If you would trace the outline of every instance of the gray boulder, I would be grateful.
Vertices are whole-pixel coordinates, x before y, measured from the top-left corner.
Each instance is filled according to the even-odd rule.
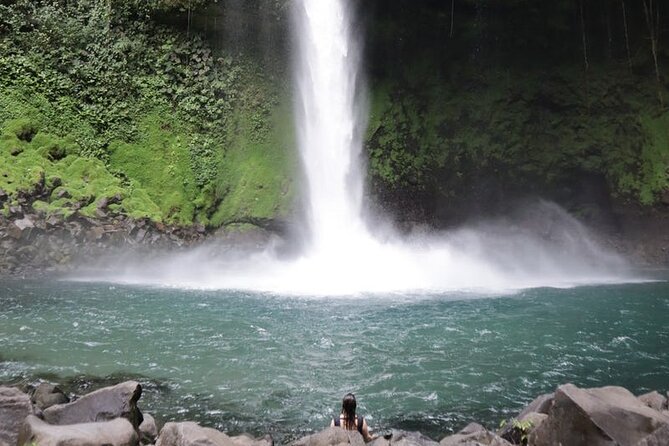
[[[274,442],[270,435],[266,435],[260,438],[256,438],[248,434],[244,434],[230,438],[236,446],[273,446]]]
[[[194,422],[167,422],[161,430],[155,446],[236,446],[231,438],[224,433],[214,429],[202,427]]]
[[[539,427],[548,417],[548,415],[544,413],[531,412],[524,415],[520,420],[522,422],[529,421],[531,424],[530,431]]]
[[[48,424],[31,414],[25,420],[16,444],[20,445],[35,444],[42,446],[138,446],[138,437],[132,425],[126,419],[120,418],[104,422],[78,424],[58,426]]]
[[[457,433],[453,435],[443,438],[440,442],[440,446],[509,446],[512,444],[497,435],[487,430],[479,424],[475,423],[471,423]]]
[[[391,446],[439,446],[439,443],[424,435],[419,432],[414,432],[399,430],[392,430],[389,436],[383,438],[387,440]]]
[[[41,383],[34,392],[31,398],[31,402],[36,405],[39,409],[43,410],[51,406],[58,404],[65,404],[70,402],[69,398],[67,397],[59,387],[46,383]]]
[[[322,431],[299,439],[292,443],[292,446],[345,446],[349,445],[356,446],[364,446],[365,444],[363,437],[359,432],[345,430],[340,427],[330,427]]]
[[[667,398],[662,395],[657,391],[653,391],[642,395],[641,394],[638,398],[642,403],[651,408],[658,411],[661,411],[667,407]]]
[[[100,389],[90,393],[73,402],[66,404],[60,404],[49,407],[43,411],[44,420],[50,424],[61,425],[76,424],[110,420],[121,417],[126,418],[137,430],[142,421],[142,416],[137,406],[137,401],[140,397],[142,392],[141,385],[135,381],[128,381],[117,385]]]
[[[14,223],[21,231],[32,228],[35,226],[33,220],[28,216],[24,216],[24,218],[15,220]]]
[[[143,420],[139,427],[140,441],[143,444],[150,444],[154,443],[158,435],[157,425],[154,418],[149,413],[143,413]]]
[[[32,413],[32,406],[28,395],[13,387],[0,387],[0,444],[16,445],[19,431],[26,417]]]
[[[548,417],[542,424],[530,433],[529,442],[535,446],[570,445],[609,446],[633,446],[663,426],[669,424],[669,418],[643,404],[629,391],[620,387],[606,387],[590,389],[580,389],[572,384],[561,385],[556,391],[553,404]]]
[[[553,402],[554,394],[555,393],[544,394],[537,397],[522,410],[517,417],[517,419],[522,420],[524,416],[532,412],[539,413],[548,414],[548,413]]]
[[[383,436],[375,438],[375,439],[368,443],[367,442],[367,446],[389,446],[390,444],[390,435],[386,435],[388,436]]]
[[[638,442],[635,446],[669,446],[669,425],[664,425],[642,440]]]

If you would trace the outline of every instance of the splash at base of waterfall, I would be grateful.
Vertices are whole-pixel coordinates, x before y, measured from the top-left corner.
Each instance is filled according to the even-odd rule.
[[[555,204],[541,203],[528,211],[529,218],[521,221],[507,220],[480,224],[476,227],[436,234],[415,234],[407,237],[389,236],[382,240],[369,237],[354,237],[323,252],[308,251],[292,259],[280,259],[272,246],[252,254],[230,256],[217,245],[204,246],[181,253],[138,259],[127,253],[123,258],[101,260],[98,268],[81,271],[70,279],[202,289],[231,289],[305,296],[347,296],[365,294],[411,293],[422,294],[468,292],[477,294],[510,293],[529,288],[546,287],[570,287],[582,285],[639,281],[624,260],[594,243],[588,230]]]

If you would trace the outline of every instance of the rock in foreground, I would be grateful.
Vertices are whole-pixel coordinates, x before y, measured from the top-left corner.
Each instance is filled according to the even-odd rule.
[[[529,434],[529,443],[538,446],[551,446],[560,444],[575,446],[579,445],[596,446],[634,446],[643,444],[652,445],[669,445],[669,437],[656,440],[660,432],[666,432],[669,425],[669,417],[649,407],[627,390],[621,387],[607,387],[588,389],[580,389],[571,384],[561,385],[556,391],[553,403],[544,422]]]
[[[400,430],[392,430],[391,434],[386,436],[380,437],[369,443],[370,446],[438,446],[440,444],[419,432],[411,432]]]
[[[153,416],[147,413],[143,414],[143,420],[138,429],[140,436],[140,441],[144,444],[153,444],[158,436],[158,431],[157,424]]]
[[[167,422],[160,432],[156,446],[272,446],[273,442],[270,436],[259,439],[255,439],[247,435],[243,435],[238,437],[230,437],[224,433],[215,429],[203,427],[194,422]]]
[[[299,439],[292,443],[292,446],[345,446],[349,445],[354,446],[364,446],[365,444],[363,437],[358,431],[348,431],[338,427],[331,427],[319,432]]]
[[[502,438],[487,430],[482,426],[476,423],[471,423],[456,434],[446,437],[440,441],[440,446],[510,446],[511,444]]]
[[[123,418],[117,418],[112,421],[65,425],[51,425],[30,414],[26,419],[18,438],[18,445],[35,444],[41,446],[138,446],[138,437],[133,427],[129,421]]]
[[[17,444],[17,438],[19,430],[27,416],[32,414],[32,406],[29,397],[16,388],[10,387],[0,387],[0,445],[5,444],[13,446]]]
[[[43,415],[46,423],[57,425],[63,425],[85,423],[110,420],[120,417],[126,418],[136,430],[142,422],[142,416],[136,404],[142,393],[141,385],[135,381],[126,381],[115,386],[103,388],[90,393],[71,403],[54,405],[44,410]]]
[[[41,410],[43,410],[54,405],[61,404],[66,404],[70,402],[69,398],[64,393],[58,386],[46,383],[41,383],[37,388],[31,397],[31,401],[35,406]]]

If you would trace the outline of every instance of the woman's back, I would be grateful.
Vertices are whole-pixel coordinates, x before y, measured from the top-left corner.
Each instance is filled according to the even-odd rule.
[[[344,416],[342,413],[339,418],[335,418],[333,421],[333,425],[337,427],[342,427],[347,430],[356,430],[362,434],[363,434],[363,427],[365,423],[364,419],[365,418],[359,415],[353,419],[353,423],[351,423],[349,419]]]
[[[338,417],[333,419],[330,426],[341,427],[347,430],[357,430],[363,437],[366,442],[370,441],[373,439],[369,432],[367,424],[363,416],[356,416],[356,402],[354,394],[349,393],[343,398],[341,414]]]

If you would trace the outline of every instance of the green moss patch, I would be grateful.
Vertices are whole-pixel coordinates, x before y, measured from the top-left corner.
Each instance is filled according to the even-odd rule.
[[[292,208],[295,190],[294,173],[297,167],[290,109],[286,106],[273,111],[270,128],[263,130],[258,128],[259,120],[253,109],[237,109],[230,123],[231,130],[227,148],[216,184],[216,193],[222,201],[211,218],[211,225],[218,226],[238,222],[285,217]]]
[[[184,225],[192,223],[195,212],[195,200],[198,194],[195,176],[191,169],[188,148],[190,137],[178,122],[165,113],[156,111],[151,113],[138,124],[139,137],[133,143],[114,141],[110,146],[110,168],[121,171],[145,192],[146,196],[157,205],[166,221]]]
[[[107,199],[118,200],[121,204],[117,210],[118,213],[126,213],[137,218],[147,217],[157,221],[163,219],[160,210],[142,189],[135,186],[132,182],[128,185],[119,178],[111,174],[104,163],[97,159],[76,156],[78,146],[69,137],[63,138],[46,133],[37,132],[30,142],[20,140],[15,131],[16,126],[11,123],[4,126],[0,146],[0,186],[10,197],[9,202],[16,201],[20,195],[33,201],[33,209],[49,214],[56,214],[67,217],[77,213],[85,216],[96,217],[100,200]],[[52,156],[56,151],[59,156]]]

